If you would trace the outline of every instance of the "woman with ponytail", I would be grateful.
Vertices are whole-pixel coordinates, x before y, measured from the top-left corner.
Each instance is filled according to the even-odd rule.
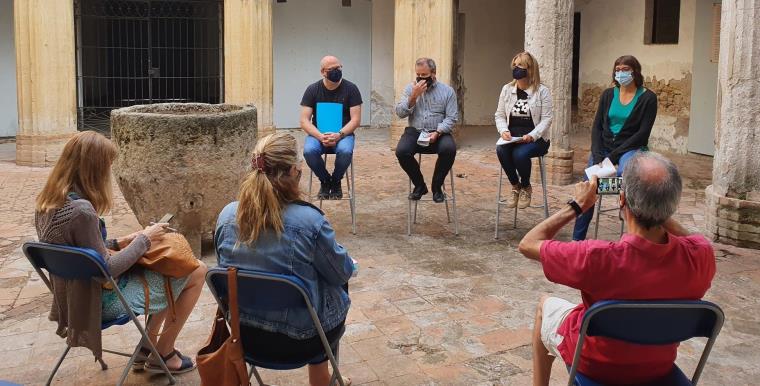
[[[306,284],[312,297],[311,301],[315,308],[331,346],[335,350],[345,330],[344,326],[350,303],[346,285],[354,270],[352,260],[345,248],[336,242],[334,230],[318,208],[300,200],[299,182],[301,175],[301,162],[295,138],[288,133],[275,133],[262,138],[257,143],[252,159],[250,172],[242,183],[237,201],[227,205],[219,215],[214,238],[219,266],[297,276]],[[280,311],[259,311],[241,307],[241,339],[246,352],[267,352],[267,357],[256,358],[266,361],[294,361],[303,360],[309,362],[309,380],[311,386],[327,386],[330,380],[327,358],[321,342],[306,308],[284,308]]]

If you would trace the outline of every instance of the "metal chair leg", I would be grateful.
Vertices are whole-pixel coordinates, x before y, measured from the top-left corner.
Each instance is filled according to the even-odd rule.
[[[541,178],[542,187],[543,193],[545,218],[549,218],[549,213],[548,198],[547,189],[546,172],[544,158],[542,155],[539,159],[539,163]]]
[[[51,383],[55,375],[66,356],[71,348],[71,346],[67,345],[67,346],[63,353],[57,362],[48,379],[46,383],[47,386],[49,386]]]
[[[251,372],[255,377],[259,385],[260,386],[266,386],[257,370],[255,366],[252,365],[251,368]],[[249,375],[249,380],[250,378],[250,373]]]
[[[495,228],[494,231],[494,239],[498,239],[499,233],[499,222],[501,202],[502,183],[503,169],[499,166],[498,189],[497,193],[496,208]]]
[[[595,224],[594,239],[598,239],[598,232],[600,217],[602,206],[602,195],[599,195],[599,196],[596,207],[595,208],[596,212],[595,215],[596,219]]]
[[[454,218],[455,235],[459,235],[458,218],[456,206],[456,197],[454,179],[453,166],[449,173],[451,188],[452,209]]]
[[[407,222],[407,235],[411,237],[412,225],[412,200],[408,198]],[[409,194],[411,194],[412,190],[412,183],[410,178],[409,180]]]
[[[447,223],[451,223],[451,219],[448,202],[449,200],[449,198],[445,191],[444,192],[444,201],[447,218]]]
[[[349,201],[351,213],[352,227],[352,234],[356,235],[356,215],[355,192],[355,186],[354,173],[353,160],[351,161],[349,172],[350,170],[350,176],[347,180],[348,187]]]
[[[117,383],[117,386],[122,386],[125,381],[129,373],[130,369],[131,369],[138,354],[142,346],[143,339],[141,339],[139,343],[136,345],[135,349],[123,371],[119,380]]]

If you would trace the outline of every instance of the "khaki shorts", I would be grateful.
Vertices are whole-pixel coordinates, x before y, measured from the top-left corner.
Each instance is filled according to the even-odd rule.
[[[554,297],[549,297],[544,301],[542,311],[541,335],[541,339],[544,345],[547,349],[550,355],[557,357],[561,357],[557,348],[563,340],[563,336],[558,334],[558,329],[571,310],[573,310],[577,305],[560,298]]]

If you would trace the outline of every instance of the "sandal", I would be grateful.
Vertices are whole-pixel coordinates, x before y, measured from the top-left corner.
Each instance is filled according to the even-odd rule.
[[[137,354],[133,363],[133,371],[139,371],[143,370],[151,351],[148,347],[142,346]]]
[[[196,368],[196,364],[188,357],[183,355],[176,349],[171,352],[165,356],[160,357],[165,363],[171,358],[176,355],[180,358],[181,362],[181,366],[177,369],[173,369],[169,368],[169,371],[172,375],[181,374],[194,370]],[[147,372],[160,374],[164,373],[164,370],[160,364],[149,361],[144,365],[144,370]]]
[[[350,378],[343,376],[341,376],[342,379],[345,386],[350,386],[352,385],[352,381]],[[340,384],[337,380],[336,381],[334,384],[339,386]]]

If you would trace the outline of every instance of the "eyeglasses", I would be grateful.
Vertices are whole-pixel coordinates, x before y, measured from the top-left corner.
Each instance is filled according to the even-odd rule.
[[[335,66],[327,68],[325,68],[325,71],[332,71],[336,69],[341,69],[344,67],[341,65],[337,66]]]

